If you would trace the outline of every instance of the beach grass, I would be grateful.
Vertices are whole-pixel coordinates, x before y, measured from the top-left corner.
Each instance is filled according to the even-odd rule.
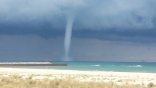
[[[0,88],[156,88],[156,87],[153,83],[149,83],[149,84],[145,86],[136,84],[128,84],[118,85],[111,81],[109,82],[98,82],[92,81],[84,82],[77,80],[76,80],[71,77],[67,77],[63,79],[60,79],[56,78],[52,80],[47,78],[39,79],[33,79],[34,75],[29,76],[26,78],[21,77],[23,76],[18,75],[14,75],[6,76],[0,75]],[[83,75],[86,77],[87,77],[89,76]]]

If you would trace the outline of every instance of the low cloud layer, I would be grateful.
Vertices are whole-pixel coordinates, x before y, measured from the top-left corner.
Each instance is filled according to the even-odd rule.
[[[156,61],[156,53],[155,55],[156,49],[156,44],[147,44],[137,43],[125,42],[107,41],[103,41],[96,39],[87,39],[73,38],[72,41],[69,55],[71,59],[71,60],[76,61],[118,61],[139,62],[152,62]],[[1,43],[0,46],[0,61],[47,61],[45,60],[52,61],[61,61],[64,56],[64,51],[63,42],[64,38],[57,38],[45,39],[39,36],[33,35],[1,35],[0,38]]]

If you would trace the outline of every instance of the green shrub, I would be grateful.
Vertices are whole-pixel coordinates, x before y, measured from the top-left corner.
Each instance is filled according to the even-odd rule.
[[[148,88],[153,88],[154,86],[154,85],[151,81],[148,85]]]

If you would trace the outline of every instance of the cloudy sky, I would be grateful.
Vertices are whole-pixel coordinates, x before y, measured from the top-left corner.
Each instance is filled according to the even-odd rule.
[[[69,53],[71,60],[76,61],[127,61],[131,62],[136,61],[156,61],[156,4],[156,0],[0,0],[0,61],[45,61],[46,59],[50,61],[58,61],[63,60],[65,52],[64,49],[64,39],[67,20],[69,16],[74,16],[74,20],[73,24],[71,44],[70,48]]]

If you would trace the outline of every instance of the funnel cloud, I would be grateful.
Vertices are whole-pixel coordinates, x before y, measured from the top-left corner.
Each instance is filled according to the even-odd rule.
[[[65,50],[65,61],[68,61],[69,59],[69,52],[71,40],[72,32],[73,20],[74,22],[74,16],[72,15],[73,16],[68,16],[67,19],[66,29],[65,34],[64,46]]]

